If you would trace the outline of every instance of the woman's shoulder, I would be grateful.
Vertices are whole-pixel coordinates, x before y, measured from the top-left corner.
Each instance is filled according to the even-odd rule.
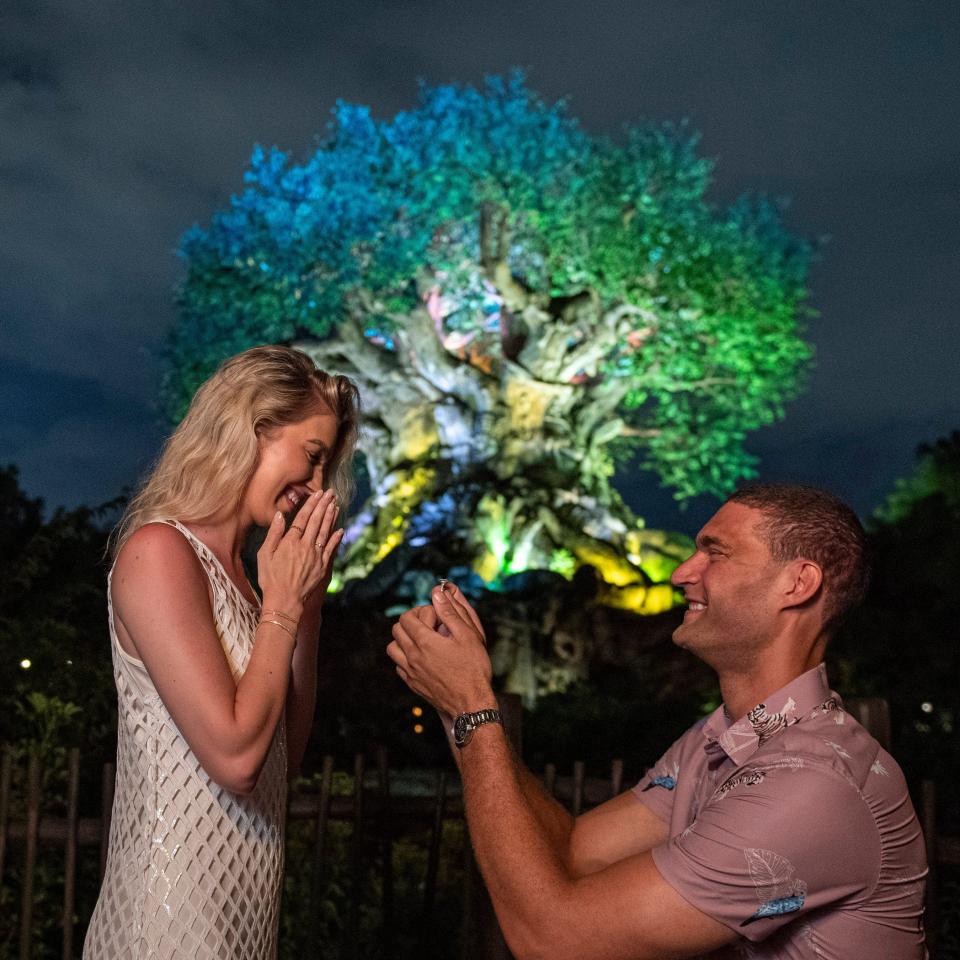
[[[185,534],[174,525],[163,521],[155,521],[140,526],[127,538],[116,557],[113,570],[113,579],[123,581],[129,578],[138,580],[144,577],[153,578],[160,576],[166,578],[172,575],[175,580],[186,573],[192,578],[203,568],[195,550]]]

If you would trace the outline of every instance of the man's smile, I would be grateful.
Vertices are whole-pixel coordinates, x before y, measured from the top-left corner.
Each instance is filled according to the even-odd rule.
[[[687,598],[688,607],[684,614],[684,623],[696,618],[707,609],[707,602],[691,598]]]

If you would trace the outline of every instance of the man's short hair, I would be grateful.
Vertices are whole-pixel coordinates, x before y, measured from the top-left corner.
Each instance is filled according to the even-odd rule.
[[[799,559],[808,559],[818,564],[822,570],[826,617],[824,627],[827,633],[834,634],[846,615],[864,600],[869,581],[869,560],[866,534],[855,512],[841,500],[828,492],[807,486],[788,484],[750,484],[728,497],[728,502],[736,502],[762,511],[763,518],[758,525],[758,531],[764,538],[774,560],[781,563]]]

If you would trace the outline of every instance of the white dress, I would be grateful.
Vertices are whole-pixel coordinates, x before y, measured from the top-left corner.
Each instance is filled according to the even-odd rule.
[[[211,960],[268,960],[276,956],[278,915],[283,868],[287,762],[283,720],[278,724],[254,793],[240,797],[210,780],[162,702],[142,662],[124,653],[117,640],[111,603],[108,598],[109,624],[119,711],[116,783],[105,878],[85,939],[83,960],[171,960],[178,957]],[[209,577],[217,632],[235,679],[243,675],[252,651],[259,610],[240,593],[212,552],[180,523],[167,520],[189,540]]]

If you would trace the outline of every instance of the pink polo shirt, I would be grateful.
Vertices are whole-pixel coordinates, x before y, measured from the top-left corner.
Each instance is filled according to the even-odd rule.
[[[664,879],[688,902],[737,933],[739,940],[714,956],[770,960],[923,960],[926,956],[922,920],[926,859],[921,831],[899,766],[843,707],[839,697],[829,689],[823,664],[800,676],[734,723],[719,709],[685,733],[634,788],[635,796],[670,826],[670,839],[651,852]]]

